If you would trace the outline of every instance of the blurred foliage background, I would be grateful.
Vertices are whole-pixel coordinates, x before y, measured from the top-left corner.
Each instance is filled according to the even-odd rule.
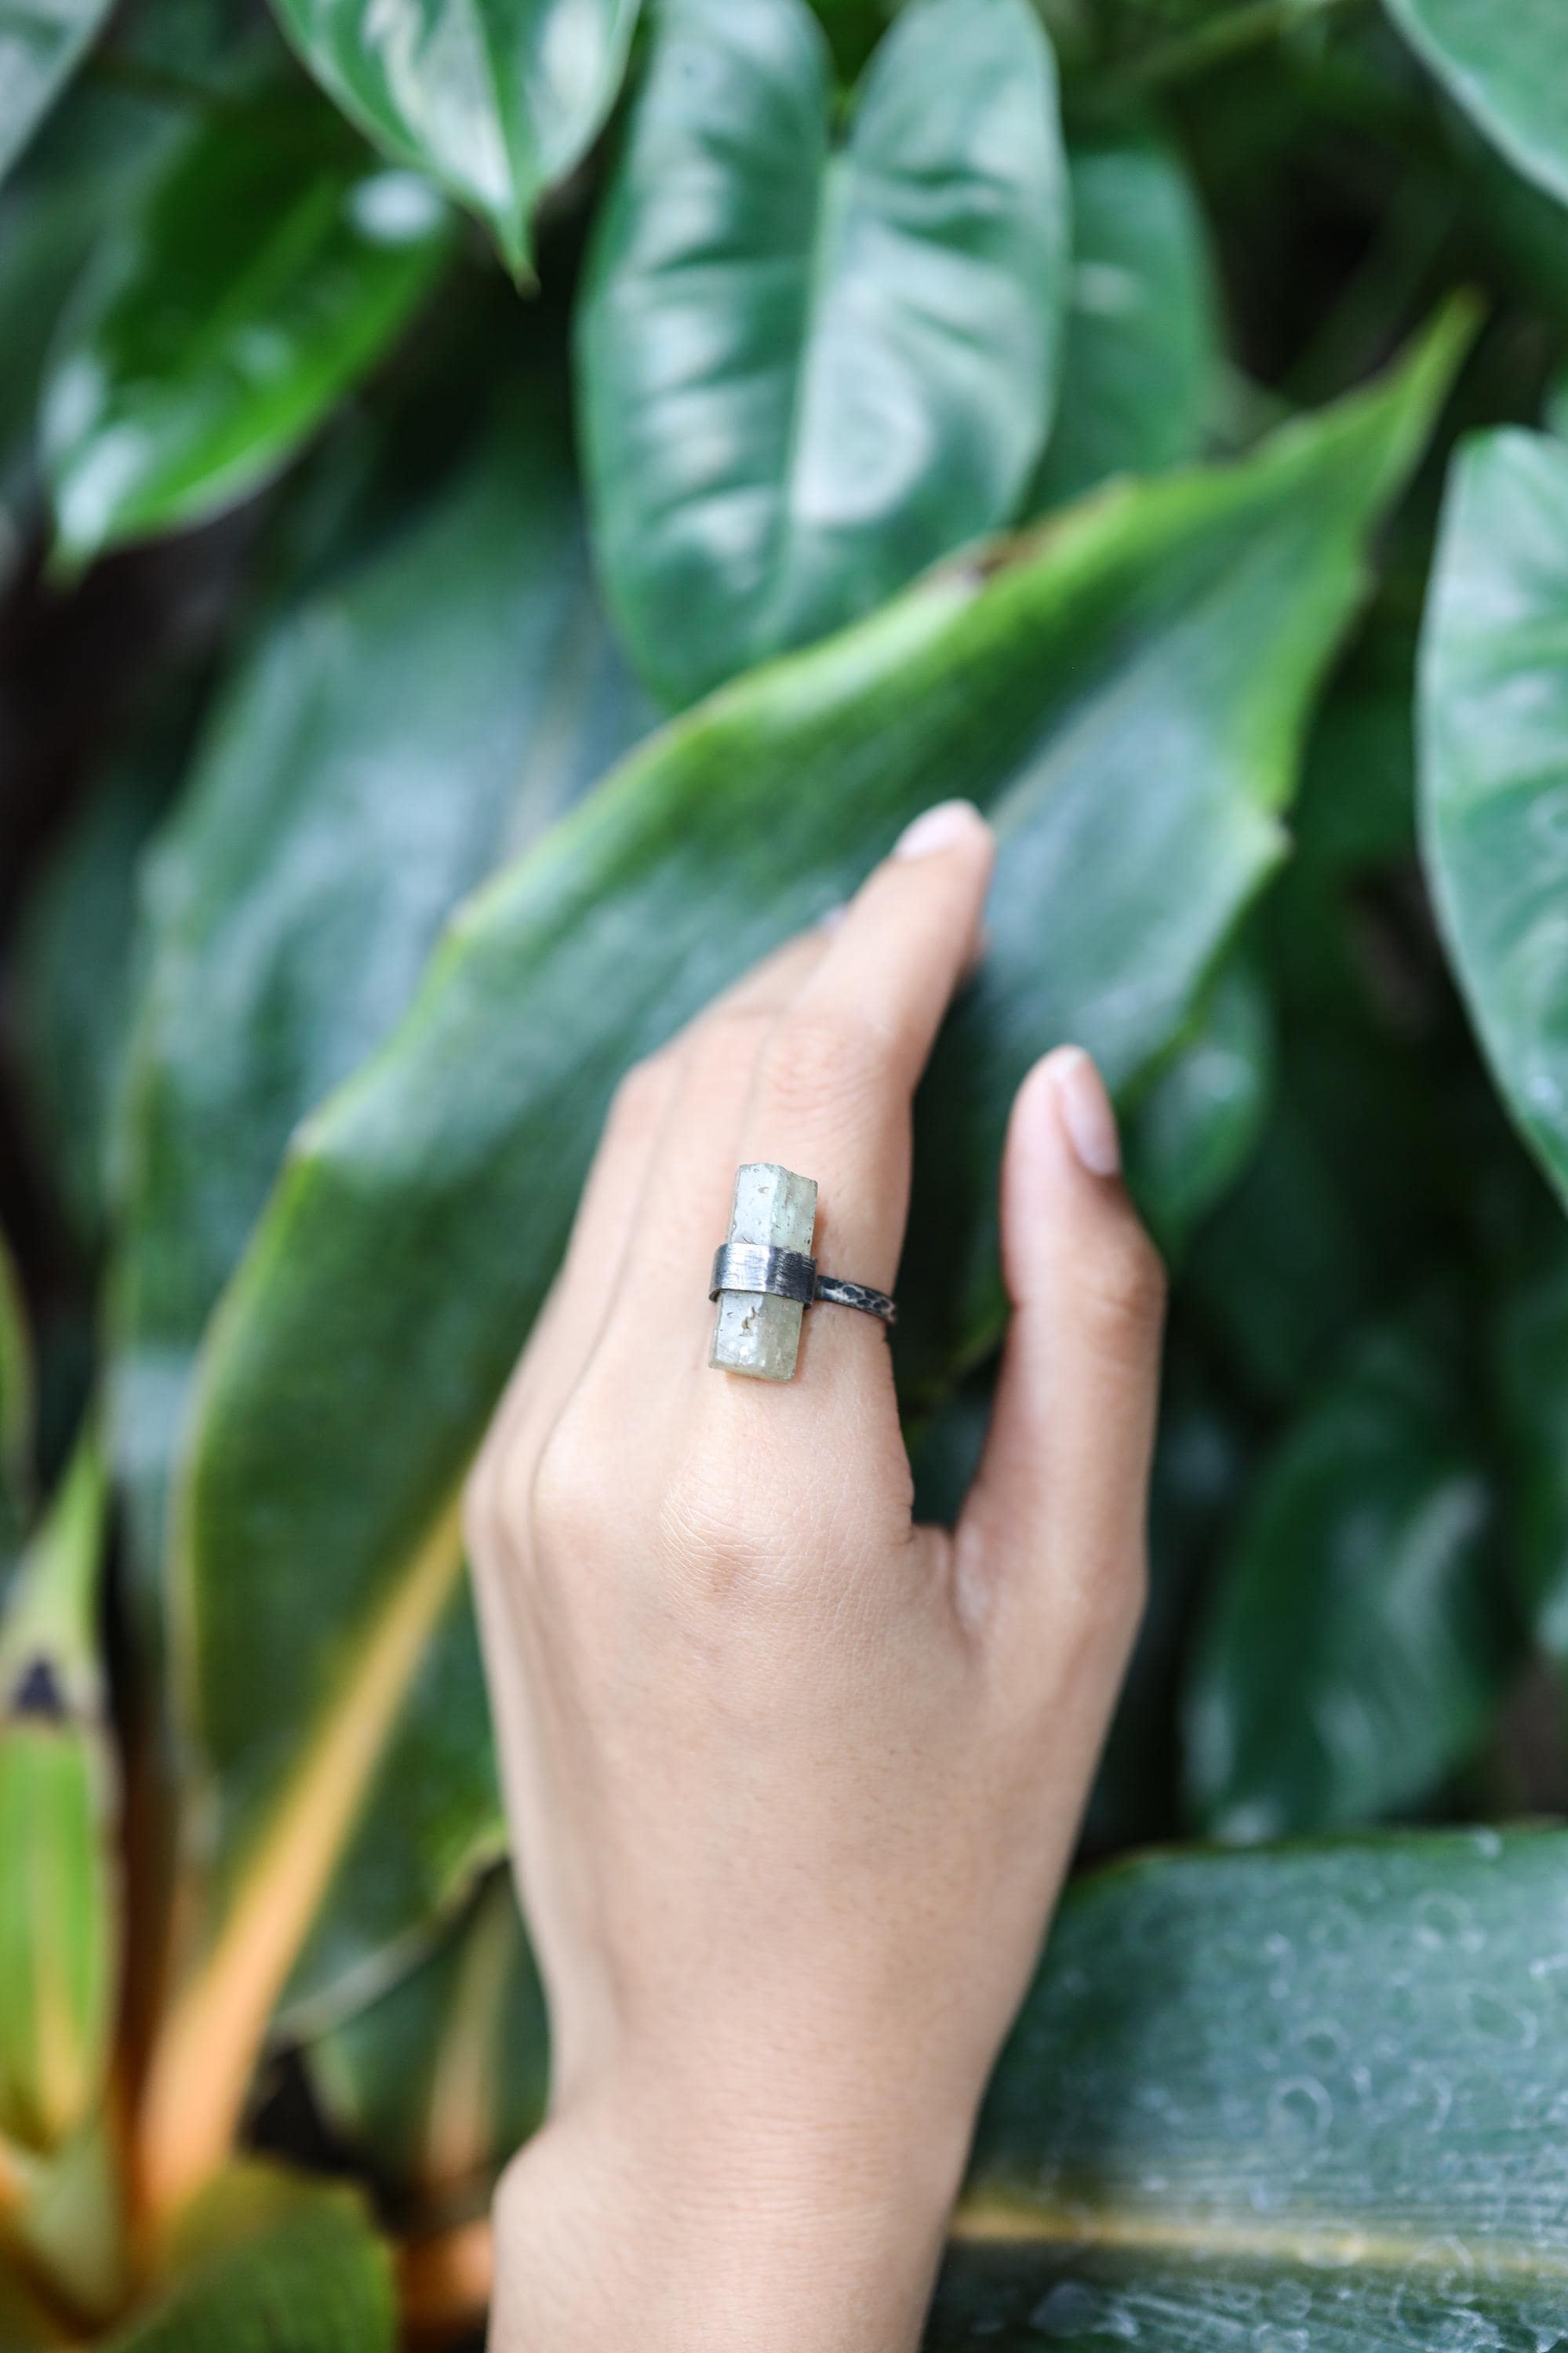
[[[1568,16],[1534,0],[0,0],[0,2346],[331,2353],[471,2337],[487,2302],[491,2184],[545,2110],[546,2022],[509,1878],[455,1511],[464,1467],[550,1277],[616,1078],[756,955],[840,899],[923,805],[969,793],[1001,837],[987,964],[953,1013],[925,1086],[896,1356],[923,1510],[951,1512],[983,1437],[1001,1314],[991,1206],[1006,1103],[1032,1059],[1066,1037],[1093,1050],[1119,1099],[1133,1186],[1174,1277],[1147,1623],[1086,1824],[1083,1863],[984,2116],[931,2344],[1548,2353],[1568,2342],[1568,1842],[1549,1826],[1568,1789]]]

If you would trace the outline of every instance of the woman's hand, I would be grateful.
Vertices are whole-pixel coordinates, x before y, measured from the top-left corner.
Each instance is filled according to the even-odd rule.
[[[892,1290],[907,1209],[911,1096],[954,988],[975,954],[993,842],[976,811],[952,803],[919,820],[838,922],[785,947],[625,1082],[611,1114],[560,1278],[503,1402],[470,1489],[469,1531],[518,1872],[554,2021],[552,2118],[511,2169],[498,2200],[494,2346],[506,2353],[698,2353],[703,2347],[871,2353],[914,2345],[985,2077],[1026,1984],[1071,1844],[1141,1604],[1145,1503],[1162,1291],[1160,1265],[1119,1186],[1113,1113],[1088,1059],[1066,1049],[1035,1068],[1015,1102],[1001,1177],[1001,1232],[1012,1319],[985,1459],[955,1533],[916,1525],[885,1337],[874,1317],[826,1305],[808,1313],[796,1378],[780,1387],[710,1370],[707,1274],[740,1161],[777,1161],[820,1180],[817,1252],[829,1271]]]

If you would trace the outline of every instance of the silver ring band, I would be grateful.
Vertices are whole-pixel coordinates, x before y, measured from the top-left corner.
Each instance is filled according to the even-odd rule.
[[[896,1321],[896,1304],[889,1295],[874,1288],[818,1272],[816,1260],[805,1253],[758,1244],[725,1243],[715,1251],[708,1297],[714,1301],[724,1292],[770,1294],[792,1300],[805,1306],[819,1303],[845,1306],[876,1316],[888,1327]]]

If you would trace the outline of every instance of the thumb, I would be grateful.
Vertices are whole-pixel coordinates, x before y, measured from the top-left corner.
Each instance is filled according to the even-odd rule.
[[[1003,1160],[1001,1210],[1003,1271],[1012,1313],[987,1445],[957,1531],[959,1576],[979,1598],[999,1640],[999,1651],[1037,1680],[1044,1645],[1073,1648],[1095,1688],[1079,1692],[1090,1711],[1107,1713],[1141,1608],[1145,1576],[1147,1483],[1156,1410],[1164,1270],[1120,1183],[1118,1137],[1110,1101],[1090,1057],[1071,1046],[1054,1051],[1030,1072],[1014,1101]]]

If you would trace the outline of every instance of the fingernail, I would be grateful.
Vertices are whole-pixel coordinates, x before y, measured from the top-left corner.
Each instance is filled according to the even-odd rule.
[[[976,806],[969,800],[958,798],[935,805],[912,821],[895,843],[891,855],[897,860],[916,859],[947,849],[985,822]]]
[[[1052,1056],[1049,1067],[1063,1124],[1075,1152],[1083,1166],[1097,1177],[1117,1176],[1121,1166],[1120,1145],[1115,1113],[1102,1079],[1086,1051],[1071,1046]]]

